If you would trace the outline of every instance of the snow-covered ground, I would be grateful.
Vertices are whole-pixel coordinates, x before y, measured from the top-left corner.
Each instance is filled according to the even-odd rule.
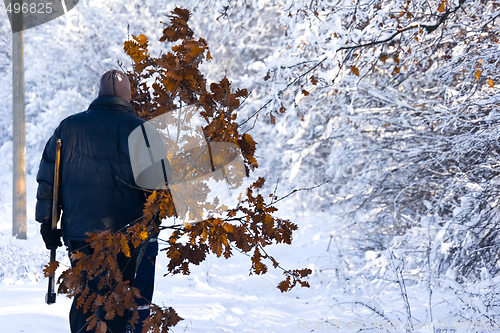
[[[276,287],[281,277],[281,272],[274,271],[262,276],[249,275],[250,258],[242,254],[237,254],[229,260],[221,259],[212,256],[199,266],[193,267],[191,275],[164,276],[167,259],[164,252],[160,252],[157,264],[156,289],[154,299],[155,304],[173,306],[184,319],[173,331],[198,332],[297,332],[304,331],[298,324],[320,320],[320,314],[329,312],[329,308],[318,291],[321,287],[313,284],[312,288],[299,288],[287,293],[281,293]],[[28,240],[18,240],[11,236],[11,200],[9,195],[11,180],[4,175],[2,179],[2,196],[0,222],[0,246],[1,250],[0,285],[0,332],[5,333],[30,332],[69,332],[68,318],[71,300],[59,294],[55,305],[46,305],[44,299],[48,283],[40,271],[49,258],[49,251],[45,249],[38,231],[38,223],[34,221],[34,211],[36,184],[34,176],[28,176]],[[303,216],[303,229],[299,232],[294,246],[275,246],[268,250],[281,260],[284,267],[297,268],[307,267],[328,245],[316,241],[314,247],[310,246],[314,231],[306,222],[312,216]],[[59,260],[64,264],[68,265],[68,259],[64,250],[60,247],[57,254]]]
[[[383,295],[384,303],[380,304],[367,297],[352,296],[358,292],[349,290],[349,284],[344,285],[336,275],[337,259],[326,249],[334,247],[330,242],[329,234],[318,226],[327,225],[330,229],[334,224],[329,222],[329,215],[322,212],[296,214],[285,208],[293,202],[293,197],[280,208],[283,215],[300,225],[292,245],[271,246],[267,249],[285,268],[299,268],[310,267],[314,269],[310,288],[296,288],[287,293],[281,293],[276,287],[282,277],[281,271],[270,268],[269,274],[249,276],[250,258],[238,253],[228,260],[211,256],[199,266],[193,266],[191,275],[165,276],[167,261],[165,253],[160,251],[157,262],[156,290],[153,301],[160,305],[171,306],[185,319],[173,328],[173,332],[286,332],[335,331],[355,332],[363,325],[370,331],[376,323],[384,324],[384,318],[374,313],[379,311],[387,317],[404,323],[402,299],[393,288],[388,288]],[[56,304],[48,306],[44,301],[47,283],[41,272],[43,265],[49,261],[49,255],[38,233],[38,223],[34,221],[36,182],[34,176],[29,175],[27,181],[28,240],[18,240],[11,236],[11,175],[5,174],[1,176],[0,237],[1,259],[0,274],[0,333],[34,332],[41,333],[58,333],[69,332],[68,316],[71,300],[62,295],[58,295]],[[421,312],[416,308],[414,315],[425,319],[425,295],[410,291],[411,304],[422,304]],[[64,249],[59,248],[57,256],[63,265],[69,263]],[[341,327],[349,322],[351,326]],[[160,235],[160,239],[168,237]]]
[[[338,270],[338,259],[328,250],[336,246],[330,243],[330,237],[320,226],[329,221],[329,215],[323,212],[294,214],[292,210],[286,211],[284,204],[281,210],[285,217],[293,219],[300,227],[295,236],[292,246],[271,246],[268,250],[287,268],[312,267],[311,288],[296,288],[287,293],[281,293],[276,287],[282,276],[280,271],[270,268],[269,274],[249,276],[250,259],[241,253],[228,260],[211,256],[199,266],[192,267],[191,275],[164,276],[167,259],[163,251],[159,253],[157,265],[156,288],[153,302],[160,305],[171,306],[185,319],[172,329],[173,332],[314,332],[332,331],[345,332],[403,332],[406,320],[403,300],[394,281],[382,281],[366,282],[365,290],[356,290],[356,283],[351,285],[348,278],[340,278]],[[50,258],[38,233],[38,225],[34,220],[34,211],[36,182],[34,176],[28,176],[28,240],[18,240],[11,236],[11,223],[10,174],[5,174],[1,176],[0,231],[0,333],[32,332],[41,333],[58,333],[69,332],[68,316],[71,300],[59,294],[55,305],[46,305],[44,301],[48,281],[41,274],[42,267]],[[419,332],[432,332],[439,328],[441,332],[472,331],[498,331],[496,323],[486,325],[487,318],[478,316],[474,320],[481,320],[480,329],[467,329],[468,317],[453,317],[451,308],[457,303],[456,295],[443,289],[434,291],[432,305],[433,318],[429,313],[429,294],[422,284],[407,288],[413,316],[411,323]],[[64,249],[58,248],[58,259],[64,264],[69,264]],[[390,321],[395,327],[387,329]],[[355,257],[343,260],[354,261]]]

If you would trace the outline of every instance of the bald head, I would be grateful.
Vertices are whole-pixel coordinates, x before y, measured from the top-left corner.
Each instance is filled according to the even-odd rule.
[[[110,70],[102,75],[100,83],[99,96],[108,95],[113,95],[118,96],[124,99],[129,103],[131,99],[131,89],[129,80],[127,76],[122,72],[118,70]]]

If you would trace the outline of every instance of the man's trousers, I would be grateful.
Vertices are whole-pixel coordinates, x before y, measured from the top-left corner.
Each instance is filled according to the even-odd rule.
[[[95,328],[87,332],[88,323],[87,320],[92,314],[89,310],[84,314],[83,307],[77,308],[77,302],[78,296],[74,297],[70,312],[70,328],[72,333],[78,333],[95,332]],[[124,281],[130,281],[130,284],[133,285],[136,265],[136,255],[131,254],[131,257],[127,257],[120,252],[117,258],[118,266],[122,273],[122,277]],[[116,316],[111,320],[105,320],[105,311],[99,311],[98,314],[99,319],[106,322],[108,330],[107,333],[125,333],[129,317],[129,311],[125,311],[124,316]],[[84,241],[78,241],[64,240],[69,252],[79,251],[87,255],[91,254],[92,250],[88,243]],[[108,290],[98,290],[98,285],[100,278],[99,276],[92,280],[88,281],[88,287],[93,291],[103,296]],[[75,262],[72,262],[72,266],[74,267]]]

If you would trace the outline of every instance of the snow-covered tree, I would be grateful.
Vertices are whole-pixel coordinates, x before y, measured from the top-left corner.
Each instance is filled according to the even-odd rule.
[[[388,259],[382,270],[404,257],[409,258],[404,270],[393,264],[394,280],[422,281],[418,274],[425,270],[428,284],[450,281],[466,284],[498,276],[499,267],[497,234],[498,124],[499,45],[498,28],[500,3],[493,1],[340,0],[336,1],[252,2],[228,2],[223,8],[227,26],[233,27],[240,39],[255,37],[243,32],[252,17],[247,8],[256,8],[268,18],[270,9],[279,18],[268,22],[273,32],[268,34],[276,48],[251,65],[263,79],[241,119],[241,124],[260,134],[267,146],[259,152],[266,170],[283,170],[276,177],[282,192],[325,184],[315,189],[297,193],[303,206],[294,204],[300,210],[309,205],[330,211],[335,228],[329,228],[333,242],[345,244],[346,235],[352,242],[340,250],[350,258],[358,258],[367,253],[379,253],[370,260],[380,263],[380,255]],[[373,265],[362,274],[378,274]]]
[[[333,244],[327,248],[335,265],[335,278],[354,294],[354,280],[362,287],[377,279],[388,279],[415,285],[425,282],[428,288],[446,285],[465,292],[484,285],[481,303],[493,302],[495,291],[492,283],[498,275],[498,154],[499,48],[500,1],[496,0],[339,0],[333,1],[233,0],[229,1],[201,0],[177,4],[193,11],[191,26],[197,35],[205,37],[215,62],[200,65],[209,82],[218,82],[226,75],[234,86],[248,88],[249,96],[237,110],[240,133],[249,131],[258,143],[255,155],[260,166],[254,176],[266,176],[266,188],[282,198],[295,189],[303,189],[279,202],[288,209],[326,211],[330,217],[316,222],[315,227]],[[50,133],[51,116],[55,111],[59,117],[79,111],[70,108],[74,104],[87,105],[95,94],[99,75],[117,60],[129,65],[120,47],[129,34],[145,33],[153,41],[159,38],[159,22],[176,4],[164,5],[154,1],[130,2],[88,0],[81,3],[65,17],[26,32],[25,41],[34,48],[26,55],[28,133],[29,154],[36,157]],[[1,83],[8,85],[8,52],[0,53]],[[124,24],[96,24],[96,18],[106,21],[103,10]],[[66,51],[75,55],[50,68],[51,60]],[[9,150],[8,135],[4,134],[1,140],[0,156],[6,156]],[[9,109],[2,108],[1,128],[7,130]],[[11,43],[2,26],[0,43]],[[0,95],[8,106],[10,98],[5,89]],[[46,31],[52,32],[53,39],[47,42]],[[161,46],[151,43],[150,49],[158,51]],[[38,165],[33,157],[30,170]]]

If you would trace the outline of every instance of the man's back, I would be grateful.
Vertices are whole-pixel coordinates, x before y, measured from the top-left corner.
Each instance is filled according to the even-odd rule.
[[[37,179],[41,185],[47,179],[47,184],[51,183],[52,161],[54,143],[58,138],[62,138],[61,169],[61,182],[60,203],[63,210],[62,221],[64,239],[83,240],[87,238],[86,232],[98,232],[108,229],[116,231],[133,221],[140,218],[146,198],[143,191],[136,187],[131,166],[128,148],[128,135],[145,121],[134,115],[130,104],[121,98],[113,96],[102,96],[94,100],[87,111],[73,115],[63,120],[46,146]],[[37,221],[49,216],[49,210],[37,206]],[[39,205],[49,207],[52,202],[39,200]]]

